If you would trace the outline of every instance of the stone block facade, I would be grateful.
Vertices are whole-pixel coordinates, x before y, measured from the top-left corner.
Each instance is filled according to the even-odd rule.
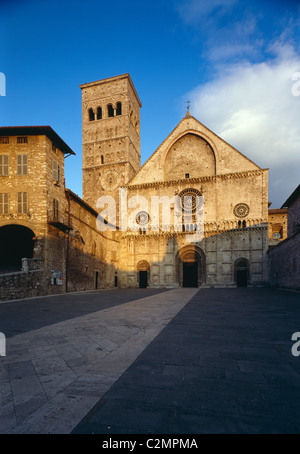
[[[289,237],[300,231],[300,184],[285,202],[284,201],[283,207],[287,207],[288,209],[288,235]]]
[[[273,246],[277,244],[281,241],[287,238],[288,223],[287,212],[288,212],[287,208],[280,208],[278,209],[269,209],[268,214],[268,232],[269,246]]]
[[[282,206],[282,210],[287,210],[288,234],[287,238],[275,247],[271,247],[268,254],[269,262],[269,269],[270,273],[269,280],[271,286],[288,288],[300,290],[300,184]]]
[[[270,276],[269,281],[271,286],[294,289],[300,290],[300,233],[297,233],[285,240],[275,247],[269,250],[269,262]]]
[[[70,223],[72,227],[67,237],[67,245],[68,251],[67,258],[68,262],[66,267],[67,271],[67,291],[90,290],[101,288],[111,288],[115,286],[115,266],[117,258],[118,247],[118,243],[114,232],[101,233],[97,227],[97,212],[70,190],[66,190],[70,217]]]
[[[63,293],[67,291],[112,287],[116,281],[112,255],[115,260],[117,247],[111,233],[101,235],[96,226],[97,213],[85,202],[71,191],[65,188],[64,173],[64,155],[75,154],[50,127],[2,127],[0,131],[0,237],[1,299],[10,299],[17,297]],[[39,262],[43,262],[43,270],[33,269]],[[111,243],[108,248],[107,241]]]
[[[47,290],[45,284],[45,275],[43,270],[38,270],[27,273],[28,272],[23,272],[7,273],[3,275],[0,274],[0,300],[6,300],[4,301],[31,297],[35,297],[47,294]]]
[[[141,104],[129,74],[81,85],[82,97],[83,177],[83,199],[92,206],[96,208],[97,200],[100,196],[109,194],[118,200],[118,188],[126,184],[136,173],[140,167],[140,110]]]
[[[266,255],[268,247],[268,170],[260,168],[209,130],[188,113],[126,186],[128,200],[143,199],[143,204],[128,210],[128,218],[143,216],[148,219],[147,225],[134,232],[129,228],[127,232],[121,234],[120,266],[121,270],[121,286],[141,286],[141,280],[146,280],[147,285],[153,287],[167,286],[172,287],[189,285],[219,287],[242,285],[266,285],[268,278]],[[163,221],[164,208],[160,208],[158,224],[153,223],[152,198],[173,200],[177,195],[183,202],[185,195],[193,197],[201,196],[204,200],[203,214],[204,234],[202,239],[193,244],[187,239],[189,225],[182,220],[184,232],[177,232],[174,228],[174,214],[176,210],[176,203],[170,206],[170,221]],[[191,216],[191,221],[194,226],[195,211]],[[195,276],[189,281],[188,274]],[[243,273],[244,279],[238,279]]]

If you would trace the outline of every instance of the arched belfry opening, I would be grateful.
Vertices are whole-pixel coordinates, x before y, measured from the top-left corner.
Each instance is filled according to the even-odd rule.
[[[88,111],[89,119],[89,121],[94,121],[95,119],[95,114],[92,108],[91,107]]]
[[[138,280],[139,288],[147,288],[149,283],[150,266],[148,262],[144,260],[143,260],[139,262],[137,266],[138,272]]]
[[[117,116],[122,115],[122,106],[121,102],[118,102],[116,105],[116,114]]]
[[[7,225],[0,228],[0,269],[2,272],[17,271],[22,269],[22,258],[33,258],[34,242],[35,233],[30,229],[20,225]]]
[[[250,279],[250,267],[249,260],[245,258],[240,258],[235,261],[234,268],[234,279],[236,283],[237,287],[247,287]]]
[[[99,107],[97,109],[97,120],[102,119],[102,109],[103,108]]]
[[[107,109],[108,117],[111,118],[109,117],[114,117],[114,109],[112,105],[113,104],[108,104]]]
[[[204,252],[198,247],[193,245],[188,245],[179,250],[176,258],[177,266],[177,281],[181,287],[199,287],[206,282],[206,261]]]

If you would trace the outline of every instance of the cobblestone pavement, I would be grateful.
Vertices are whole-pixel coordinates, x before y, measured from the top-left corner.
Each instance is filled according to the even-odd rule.
[[[137,289],[88,292],[12,302],[0,304],[0,331],[7,336],[7,357],[0,357],[0,433],[92,433],[115,434],[146,433],[163,434],[232,433],[300,433],[300,357],[292,356],[292,333],[300,331],[300,293],[274,289],[187,289],[163,290]]]
[[[15,301],[0,304],[0,331],[6,335],[6,357],[0,357],[0,433],[69,433],[129,366],[160,331],[197,291],[196,289],[160,290],[143,289],[129,290],[96,291]]]

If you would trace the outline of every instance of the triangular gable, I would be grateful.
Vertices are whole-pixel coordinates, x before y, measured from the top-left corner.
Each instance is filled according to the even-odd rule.
[[[188,113],[187,114],[143,165],[135,176],[131,180],[128,185],[133,185],[165,181],[165,171],[164,166],[167,155],[174,144],[188,134],[197,136],[209,144],[214,154],[216,164],[215,169],[215,175],[220,175],[241,172],[256,170],[261,170],[261,168],[248,158],[217,135]],[[204,176],[199,174],[199,177]]]

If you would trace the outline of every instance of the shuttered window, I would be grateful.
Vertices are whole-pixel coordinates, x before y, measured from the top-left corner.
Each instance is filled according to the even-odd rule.
[[[23,154],[17,156],[17,174],[20,175],[27,175],[28,171],[28,157],[25,153],[23,156]]]
[[[22,193],[18,193],[18,214],[27,214],[28,212],[28,194],[25,192],[20,192]]]
[[[7,193],[0,193],[0,214],[9,214],[9,194]]]
[[[59,183],[60,181],[60,167],[57,161],[53,161],[53,180],[54,180]]]
[[[19,144],[23,144],[28,143],[28,138],[26,137],[17,137],[17,143]]]
[[[7,155],[0,155],[0,176],[8,176],[9,172],[9,156]]]

